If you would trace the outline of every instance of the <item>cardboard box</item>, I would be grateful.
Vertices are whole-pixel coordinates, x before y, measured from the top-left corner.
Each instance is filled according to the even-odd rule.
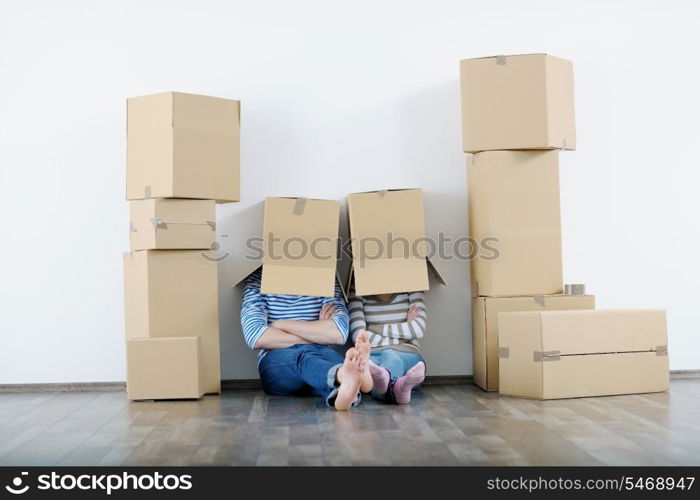
[[[469,234],[479,246],[479,255],[470,261],[473,296],[513,296],[563,293],[558,151],[492,151],[468,156],[468,200]],[[486,247],[496,248],[499,254]]]
[[[204,389],[206,393],[220,393],[220,363],[217,264],[206,259],[200,250],[145,250],[124,254],[125,308],[126,339],[172,337],[186,337],[199,336],[201,341]]]
[[[267,294],[284,294],[332,297],[335,289],[340,205],[338,201],[301,198],[274,198],[270,197],[265,200],[263,228],[263,248],[261,292]]]
[[[499,355],[500,369],[499,382],[501,394],[541,399],[552,399],[667,391],[669,386],[669,367],[665,310],[589,310],[579,311],[512,312],[499,314]]]
[[[198,200],[164,199],[156,199],[140,200],[130,202],[130,242],[132,251],[151,249],[209,249],[212,243],[216,240],[215,225],[215,202],[211,200]]]
[[[221,202],[240,201],[240,101],[175,92],[167,92],[146,96],[127,99],[127,183],[126,196],[128,200],[151,198],[182,198],[211,199]]]
[[[474,152],[490,150],[547,149],[576,149],[573,77],[573,69],[570,61],[544,54],[531,54],[470,59],[460,61],[463,146],[464,152]]]
[[[498,321],[499,313],[507,312],[557,310],[595,309],[595,297],[591,295],[539,295],[537,296],[507,297],[479,297],[472,299],[472,321],[473,363],[474,383],[483,389],[489,391],[499,391],[498,335]]]
[[[198,399],[205,393],[202,379],[200,341],[198,337],[165,337],[150,339],[133,339],[127,340],[127,395],[129,400],[158,399]]]
[[[346,287],[348,291],[354,275],[355,293],[360,296],[423,290],[429,290],[428,273],[429,269],[441,283],[445,283],[436,268],[428,258],[425,238],[424,213],[422,194],[422,189],[393,189],[350,194],[347,198],[350,236],[353,259]]]

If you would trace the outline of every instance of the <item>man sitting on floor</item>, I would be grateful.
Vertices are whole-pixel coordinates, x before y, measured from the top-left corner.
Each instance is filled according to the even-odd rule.
[[[264,391],[272,395],[294,395],[312,393],[323,398],[328,406],[341,410],[346,410],[360,403],[360,392],[370,392],[372,388],[372,379],[368,369],[369,343],[366,335],[358,335],[355,346],[348,350],[344,358],[329,345],[343,345],[349,336],[349,315],[339,286],[336,282],[334,297],[323,297],[263,294],[260,290],[261,274],[260,269],[246,279],[242,300],[241,321],[245,341],[251,349],[258,349],[258,367]]]

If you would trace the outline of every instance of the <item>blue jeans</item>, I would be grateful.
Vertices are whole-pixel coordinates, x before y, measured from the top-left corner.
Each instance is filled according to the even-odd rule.
[[[373,398],[386,401],[395,401],[393,393],[393,386],[395,381],[406,374],[409,370],[419,362],[424,360],[420,354],[416,353],[389,348],[379,350],[375,350],[370,353],[370,360],[376,364],[386,369],[390,373],[391,381],[388,389],[385,394],[380,394],[373,390],[372,393]]]
[[[304,395],[313,394],[323,398],[328,406],[333,406],[338,390],[336,379],[337,370],[342,366],[344,359],[340,354],[328,346],[315,344],[299,344],[287,348],[270,350],[260,361],[258,368],[265,393],[272,395]],[[353,406],[360,403],[359,395]]]

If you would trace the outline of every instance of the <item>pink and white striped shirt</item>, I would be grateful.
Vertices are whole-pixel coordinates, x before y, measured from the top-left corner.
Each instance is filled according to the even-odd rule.
[[[373,350],[389,348],[414,352],[419,350],[419,344],[418,340],[424,336],[427,318],[423,292],[400,293],[394,294],[388,302],[379,301],[375,296],[359,297],[352,294],[348,306],[350,318],[350,332],[354,341],[359,331],[365,330],[369,331],[370,343]],[[419,307],[419,315],[412,321],[407,321],[407,314],[411,306]]]

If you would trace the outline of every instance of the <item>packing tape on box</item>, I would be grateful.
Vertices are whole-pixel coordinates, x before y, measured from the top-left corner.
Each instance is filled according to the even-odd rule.
[[[544,308],[545,306],[545,299],[543,295],[535,295],[533,298],[534,302]]]
[[[296,215],[301,215],[304,213],[306,204],[308,199],[306,198],[297,198],[293,209],[293,214]]]
[[[129,226],[129,232],[137,232],[137,230],[135,226],[130,221]]]
[[[509,356],[509,348],[507,347],[499,347],[498,353],[498,357],[501,358],[508,358]]]
[[[562,144],[561,149],[564,150],[567,148],[567,143],[565,138],[562,139]]]
[[[383,189],[385,190],[381,190],[377,191],[377,192],[381,198],[385,197],[388,191],[387,189]]]
[[[657,357],[658,356],[667,356],[668,354],[668,346],[666,345],[660,345],[662,346],[657,346],[655,349]]]
[[[564,294],[569,295],[586,295],[586,289],[585,284],[564,284]]]
[[[150,185],[148,185],[144,187],[144,198],[151,198],[152,196],[152,190]]]
[[[535,362],[546,361],[556,361],[561,360],[561,354],[559,350],[553,351],[533,351],[533,359]]]
[[[150,220],[154,228],[159,229],[168,229],[168,225],[167,224],[163,219],[157,218],[152,218]]]
[[[213,221],[206,221],[206,224],[210,226],[211,230],[214,231],[216,230],[216,223]]]
[[[496,56],[496,61],[497,65],[506,65],[507,63],[507,59],[505,55],[500,55]]]

